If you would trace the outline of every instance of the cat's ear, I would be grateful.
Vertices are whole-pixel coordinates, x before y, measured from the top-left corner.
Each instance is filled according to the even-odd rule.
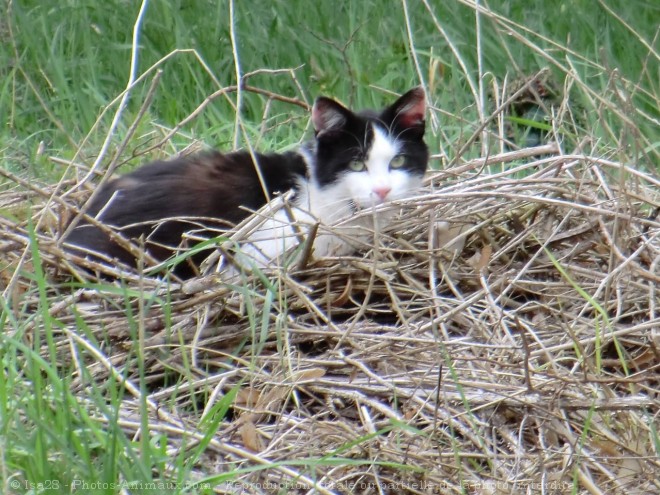
[[[393,104],[388,108],[388,112],[391,116],[393,124],[397,126],[407,128],[419,127],[423,128],[425,124],[426,102],[426,96],[423,88],[420,86],[412,89],[403,95]]]
[[[312,120],[315,130],[317,136],[339,130],[346,125],[350,111],[332,99],[325,97],[318,97],[313,105],[312,114]]]

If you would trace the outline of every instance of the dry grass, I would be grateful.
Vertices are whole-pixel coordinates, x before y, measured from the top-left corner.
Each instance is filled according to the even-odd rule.
[[[288,272],[248,277],[239,289],[220,283],[214,275],[182,285],[134,275],[125,279],[129,292],[91,285],[70,291],[54,284],[49,290],[50,315],[59,322],[54,341],[62,364],[75,367],[73,386],[84,403],[89,382],[119,381],[127,390],[119,411],[120,424],[130,436],[138,436],[143,424],[140,403],[146,399],[150,431],[167,433],[169,455],[201,449],[193,475],[216,486],[216,493],[275,493],[278,482],[290,493],[534,493],[645,494],[658,492],[658,403],[660,348],[657,287],[660,280],[660,180],[617,162],[593,156],[566,154],[553,145],[462,163],[430,177],[422,194],[401,206],[401,219],[360,257],[309,261]],[[27,193],[43,263],[54,282],[70,276],[90,279],[63,255],[54,238],[61,206],[47,201],[52,191],[24,184],[0,196],[3,209],[24,204]],[[3,259],[18,270],[3,273],[5,294],[25,308],[40,306],[29,277],[30,237],[27,222],[2,218],[0,245]],[[221,397],[236,392],[230,412],[205,439]],[[448,236],[443,221],[465,244],[460,251],[441,249]],[[94,413],[102,424],[110,419],[100,412]],[[146,389],[138,385],[142,365]]]
[[[118,276],[117,269],[66,256],[58,243],[65,221],[88,196],[87,184],[107,179],[128,155],[175,154],[193,122],[209,128],[204,112],[226,99],[234,110],[246,91],[264,96],[263,130],[279,124],[271,100],[308,109],[305,96],[328,83],[315,68],[300,75],[297,54],[274,65],[292,69],[240,71],[237,44],[270,54],[296,45],[259,33],[254,17],[229,14],[231,28],[245,23],[244,34],[231,32],[231,50],[214,39],[209,44],[217,54],[232,51],[236,83],[218,79],[212,67],[228,67],[221,57],[209,64],[195,49],[152,48],[153,65],[139,75],[132,69],[127,88],[97,114],[97,94],[107,97],[111,53],[100,59],[96,34],[81,27],[69,30],[66,43],[95,51],[84,56],[57,55],[55,39],[41,37],[31,11],[25,13],[25,42],[12,22],[3,27],[20,77],[6,80],[28,85],[37,97],[24,99],[21,87],[4,92],[12,114],[6,132],[13,133],[19,108],[42,105],[46,113],[34,119],[37,131],[53,126],[77,153],[62,183],[43,187],[0,168],[0,308],[2,376],[0,382],[1,491],[11,493],[16,480],[40,481],[50,472],[82,481],[103,470],[111,478],[180,479],[214,487],[183,493],[459,494],[559,493],[640,495],[660,492],[659,376],[660,350],[660,179],[657,172],[657,28],[641,4],[596,2],[613,16],[582,16],[598,9],[575,2],[538,10],[546,30],[518,24],[481,2],[461,0],[474,14],[475,29],[449,1],[451,17],[432,2],[400,2],[415,73],[439,108],[431,108],[428,125],[444,169],[430,176],[424,192],[400,207],[401,219],[354,258],[297,261],[289,271],[250,275],[238,286],[226,286],[213,274],[183,284],[123,273],[123,284],[91,276],[83,267]],[[350,54],[354,33],[319,45],[299,38],[329,73],[348,71],[353,94],[358,86],[352,66],[372,75],[390,72],[362,62],[388,45],[368,30]],[[530,99],[558,144],[503,154],[513,139],[510,107]],[[190,113],[172,129],[152,128],[150,103],[163,73],[173,89],[159,93]],[[63,414],[70,423],[41,421],[40,411],[71,405],[57,395],[56,380],[80,407]],[[207,78],[214,88],[200,105],[194,93],[186,102],[180,78],[195,84]],[[100,431],[114,432],[117,423],[131,439],[106,456]],[[259,87],[268,73],[291,78],[289,97]],[[520,82],[511,80],[545,64],[561,83],[547,86],[544,71]],[[639,74],[625,72],[618,46],[633,60],[643,52]],[[402,26],[383,17],[373,26],[396,35]],[[264,217],[253,217],[233,235],[239,241]],[[339,65],[323,54],[328,42],[342,53]],[[368,90],[387,93],[397,85],[386,78]],[[83,140],[70,131],[99,118]],[[248,135],[236,111],[233,139]],[[184,56],[195,60],[203,70],[186,74]],[[128,100],[144,102],[138,114],[125,114]],[[87,72],[79,72],[80,60],[103,60]],[[90,438],[81,457],[86,471],[70,458]],[[138,38],[134,34],[131,67],[137,69]],[[458,236],[461,248],[456,252],[441,247]],[[496,150],[502,154],[472,161],[461,160]],[[105,32],[120,32],[112,24],[127,19],[114,15]],[[59,31],[64,24],[54,11],[47,14]],[[52,135],[34,131],[27,144]],[[42,364],[29,354],[33,346],[41,350]],[[89,9],[59,10],[66,15],[88,13]],[[149,444],[164,460],[148,459]],[[81,410],[94,421],[76,421]],[[19,163],[32,168],[32,156]],[[74,167],[80,178],[68,180]]]

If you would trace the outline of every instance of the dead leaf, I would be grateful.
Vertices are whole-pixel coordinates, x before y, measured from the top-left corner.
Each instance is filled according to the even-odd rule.
[[[322,368],[309,368],[311,369],[302,370],[295,374],[293,381],[296,383],[300,383],[315,380],[321,378],[326,375],[326,370]]]
[[[255,452],[260,452],[264,449],[263,443],[261,439],[257,433],[256,427],[252,421],[247,418],[243,423],[240,428],[240,432],[243,444],[247,448]]]
[[[492,253],[492,247],[489,245],[485,245],[480,252],[475,253],[467,262],[474,269],[479,272],[484,269],[489,265],[491,259]]]
[[[238,406],[244,406],[248,408],[254,407],[254,405],[258,403],[261,393],[257,390],[251,387],[246,388],[241,388],[237,393],[234,403]]]
[[[451,254],[458,254],[463,250],[466,240],[466,236],[460,235],[474,225],[466,223],[454,224],[450,224],[445,221],[436,222],[434,229],[433,249],[440,249]]]
[[[338,308],[342,307],[349,301],[352,290],[352,278],[348,277],[346,284],[341,294],[331,303],[332,307]]]

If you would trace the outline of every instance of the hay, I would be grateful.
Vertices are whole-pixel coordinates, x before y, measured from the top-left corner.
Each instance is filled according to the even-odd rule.
[[[657,285],[660,280],[660,180],[622,164],[593,156],[560,154],[554,145],[466,163],[431,175],[419,196],[398,206],[400,219],[363,254],[341,259],[310,260],[287,271],[270,273],[267,285],[258,273],[248,277],[242,287],[229,287],[213,275],[185,284],[134,275],[125,276],[125,289],[67,288],[60,281],[93,278],[72,262],[112,273],[117,271],[65,256],[56,241],[63,205],[48,201],[53,188],[9,189],[0,199],[3,209],[24,203],[28,194],[42,262],[54,283],[49,289],[50,315],[59,322],[55,342],[63,366],[75,366],[73,387],[84,404],[90,384],[113,380],[124,383],[127,392],[119,412],[120,424],[132,437],[141,431],[138,354],[145,369],[150,430],[166,434],[171,457],[201,444],[209,423],[199,424],[236,385],[240,387],[229,412],[199,458],[194,474],[200,479],[249,467],[215,486],[216,493],[272,493],[285,486],[288,493],[544,493],[603,493],[645,494],[658,491],[657,427],[660,349]],[[2,273],[5,295],[24,306],[39,306],[27,276],[31,261],[28,223],[2,218],[1,257],[16,270]],[[459,251],[442,249],[442,244],[458,237]],[[110,421],[97,411],[98,422]]]

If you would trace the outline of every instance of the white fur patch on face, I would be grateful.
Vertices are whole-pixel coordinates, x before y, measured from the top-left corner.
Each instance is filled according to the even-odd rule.
[[[419,178],[411,176],[408,171],[400,169],[393,169],[389,166],[393,158],[399,154],[400,148],[396,140],[379,127],[372,124],[373,134],[373,139],[365,160],[366,170],[361,172],[353,172],[345,174],[340,180],[346,183],[346,186],[350,192],[350,197],[358,207],[367,207],[377,205],[385,202],[404,197],[413,189],[419,186]]]

